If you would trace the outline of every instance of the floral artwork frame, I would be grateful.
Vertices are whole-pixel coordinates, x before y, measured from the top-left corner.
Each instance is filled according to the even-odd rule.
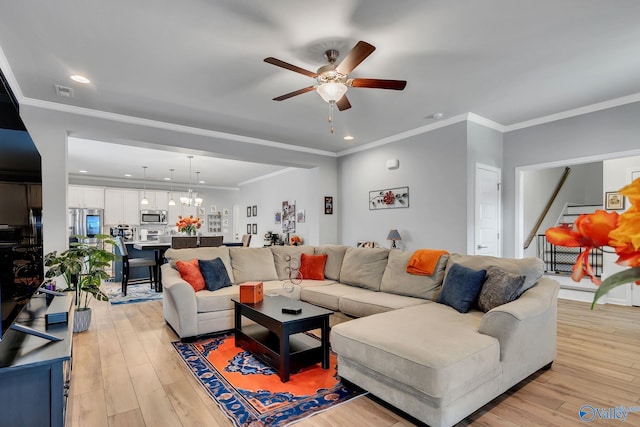
[[[409,186],[399,187],[370,191],[369,194],[369,210],[393,209],[396,208],[409,208],[410,204],[409,191]]]
[[[610,210],[624,210],[625,206],[625,197],[619,192],[605,192],[605,209]]]

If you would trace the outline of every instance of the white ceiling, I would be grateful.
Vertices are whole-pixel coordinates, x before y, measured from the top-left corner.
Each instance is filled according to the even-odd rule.
[[[258,2],[248,0],[112,1],[33,0],[20,2],[3,0],[0,18],[0,47],[18,88],[14,88],[23,98],[40,100],[327,151],[336,153],[430,124],[434,112],[449,117],[471,112],[506,126],[640,92],[640,3],[636,0],[403,0],[327,0],[318,3],[293,0]],[[329,134],[328,105],[313,91],[278,103],[271,98],[314,84],[311,78],[262,62],[269,55],[313,71],[325,63],[322,54],[328,48],[337,48],[344,56],[359,39],[378,47],[350,76],[408,80],[405,91],[350,88],[348,95],[353,108],[335,114],[335,134]],[[124,170],[139,170],[151,153],[122,154],[109,150],[123,167],[102,169],[95,174],[122,174]],[[209,183],[226,187],[282,168],[259,165],[252,172],[247,164],[236,171],[245,174],[227,180],[213,175],[203,178]],[[78,147],[70,149],[70,170],[78,169],[73,159],[94,154]],[[74,98],[62,98],[53,91],[56,84],[74,88]],[[185,153],[164,152],[173,166],[186,163]],[[84,86],[69,80],[70,74],[85,74],[93,83]],[[157,176],[168,170],[167,163],[159,161]],[[343,141],[346,134],[354,135],[355,141]]]

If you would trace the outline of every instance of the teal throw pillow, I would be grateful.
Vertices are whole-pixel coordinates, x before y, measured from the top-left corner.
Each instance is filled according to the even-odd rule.
[[[461,313],[468,312],[477,300],[486,276],[486,270],[474,270],[463,266],[459,264],[453,264],[447,273],[441,292],[437,299],[437,302],[450,306]]]
[[[224,264],[222,260],[219,257],[212,260],[198,260],[199,267],[205,282],[207,290],[212,291],[226,287],[231,286],[231,282]]]

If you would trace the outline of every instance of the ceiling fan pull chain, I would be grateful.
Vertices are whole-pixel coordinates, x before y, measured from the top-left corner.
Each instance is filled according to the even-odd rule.
[[[334,134],[333,119],[333,107],[335,103],[336,102],[331,102],[329,103],[330,109],[330,113],[328,119],[328,121],[330,125],[330,133]]]

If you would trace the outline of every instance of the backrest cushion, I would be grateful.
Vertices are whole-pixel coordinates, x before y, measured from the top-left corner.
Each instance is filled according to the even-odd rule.
[[[325,264],[325,268],[324,275],[326,279],[333,280],[340,280],[340,273],[345,253],[349,247],[345,245],[323,245],[315,247],[315,255],[327,254],[327,260]]]
[[[435,300],[441,288],[444,279],[445,269],[449,256],[443,254],[438,261],[432,275],[426,276],[410,274],[406,272],[406,267],[412,256],[412,252],[408,252],[397,250],[390,250],[388,257],[388,262],[382,278],[380,291],[402,295],[432,300]]]
[[[486,270],[475,270],[463,266],[459,264],[453,264],[450,269],[445,279],[440,293],[437,299],[438,303],[446,304],[461,313],[466,313],[475,305],[486,277]]]
[[[176,266],[180,274],[181,278],[192,286],[196,292],[205,289],[205,282],[200,270],[199,264],[197,259],[193,259],[188,261],[177,261]]]
[[[379,291],[384,271],[387,264],[389,250],[381,248],[354,248],[350,247],[346,251],[343,261],[340,273],[340,282],[344,284],[370,289],[375,291]]]
[[[270,248],[233,247],[230,247],[229,250],[235,283],[239,284],[249,281],[263,281],[278,280],[278,277],[275,266],[272,252]]]
[[[271,246],[271,252],[272,252],[276,270],[278,276],[278,280],[286,280],[290,277],[287,268],[289,264],[286,259],[288,255],[294,260],[293,263],[296,268],[300,267],[301,263],[301,256],[303,253],[311,255],[315,252],[313,246],[304,245],[302,246]]]
[[[328,257],[327,254],[313,255],[303,254],[301,256],[300,268],[299,271],[300,278],[304,279],[313,280],[325,280],[324,271],[326,263]]]
[[[231,286],[231,282],[227,273],[225,265],[219,257],[212,260],[198,260],[199,267],[205,282],[206,288],[210,291],[214,291],[226,287]]]
[[[479,295],[478,302],[479,309],[486,312],[496,307],[514,300],[518,297],[518,293],[525,281],[525,276],[510,273],[503,269],[495,266],[490,266],[487,270],[487,276]]]
[[[449,259],[445,275],[445,281],[450,267],[455,263],[477,270],[486,269],[493,265],[499,267],[508,272],[513,274],[525,276],[525,280],[518,292],[518,296],[528,289],[534,286],[544,273],[544,262],[538,258],[526,258],[520,259],[500,258],[489,256],[452,254]]]
[[[208,247],[198,248],[176,249],[171,248],[166,251],[164,256],[173,268],[176,268],[176,261],[185,261],[193,259],[212,260],[210,259],[220,258],[224,264],[231,282],[234,283],[234,279],[229,252],[229,247]]]

